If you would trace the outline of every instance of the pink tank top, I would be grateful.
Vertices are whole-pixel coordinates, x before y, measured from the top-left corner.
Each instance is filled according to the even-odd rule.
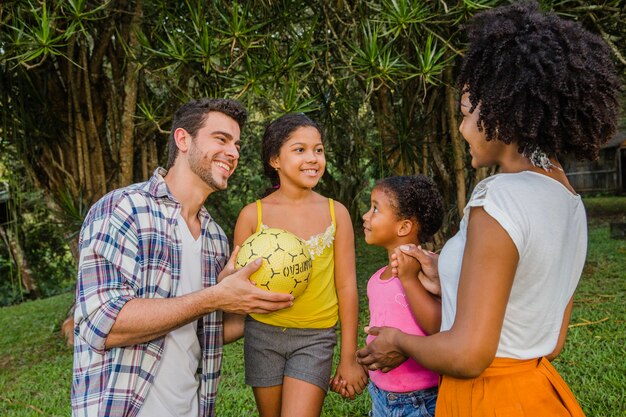
[[[370,326],[386,326],[398,328],[406,333],[422,336],[426,335],[414,318],[407,300],[400,280],[395,277],[383,281],[380,277],[387,267],[386,266],[375,272],[368,282],[367,293],[369,301],[370,321]],[[370,380],[380,389],[393,392],[404,393],[433,387],[437,385],[439,377],[437,373],[426,369],[420,365],[410,358],[398,367],[386,373],[379,371],[369,371]],[[376,337],[374,336],[367,336],[367,344]]]

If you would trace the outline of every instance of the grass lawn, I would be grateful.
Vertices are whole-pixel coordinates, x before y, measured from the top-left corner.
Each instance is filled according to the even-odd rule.
[[[570,386],[589,417],[626,417],[626,325],[626,241],[609,239],[609,221],[616,218],[626,222],[626,198],[603,198],[584,199],[590,215],[589,253],[583,276],[577,292],[567,341],[564,350],[554,364]],[[70,416],[69,398],[72,360],[72,353],[60,335],[59,328],[73,295],[65,294],[59,296],[0,309],[0,416]],[[224,370],[218,401],[218,416],[232,416],[257,415],[251,389],[243,384],[242,342],[225,346]],[[361,298],[361,329],[367,322],[367,303],[365,297],[365,286],[370,275],[385,262],[385,255],[381,250],[364,245],[361,238],[357,238],[357,255],[359,287]],[[325,402],[323,416],[366,416],[369,408],[369,399],[367,393],[352,401],[345,401],[331,392]]]

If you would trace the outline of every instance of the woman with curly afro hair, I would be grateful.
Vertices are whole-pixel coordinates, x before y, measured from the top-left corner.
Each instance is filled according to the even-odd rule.
[[[479,13],[468,24],[469,46],[459,74],[463,120],[459,129],[468,143],[473,167],[499,166],[499,173],[480,182],[473,192],[456,235],[446,243],[439,257],[415,247],[400,248],[422,263],[419,278],[428,290],[442,295],[442,332],[426,337],[416,337],[388,327],[370,328],[368,334],[377,336],[369,345],[357,352],[360,363],[371,369],[390,370],[409,357],[442,375],[436,410],[436,416],[585,416],[576,399],[550,362],[563,349],[574,294],[583,269],[587,247],[587,221],[582,201],[569,182],[558,159],[567,154],[580,158],[596,159],[600,145],[615,133],[620,85],[606,44],[579,24],[539,10],[535,2],[520,2]],[[405,257],[398,254],[394,267],[399,268]]]

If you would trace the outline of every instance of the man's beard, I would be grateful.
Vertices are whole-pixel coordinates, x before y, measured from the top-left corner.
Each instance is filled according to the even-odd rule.
[[[223,190],[227,188],[227,179],[224,180],[222,184],[218,183],[213,176],[212,171],[212,163],[211,161],[207,167],[203,162],[203,158],[202,156],[195,146],[191,146],[189,153],[189,164],[191,171],[200,177],[211,189],[216,191]]]

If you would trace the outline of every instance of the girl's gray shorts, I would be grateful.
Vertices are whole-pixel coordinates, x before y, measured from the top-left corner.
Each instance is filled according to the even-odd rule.
[[[254,387],[265,387],[282,385],[284,376],[302,380],[318,386],[326,392],[328,388],[332,365],[333,352],[337,341],[336,328],[317,329],[283,328],[262,323],[248,317],[245,323],[244,341],[245,383]]]

